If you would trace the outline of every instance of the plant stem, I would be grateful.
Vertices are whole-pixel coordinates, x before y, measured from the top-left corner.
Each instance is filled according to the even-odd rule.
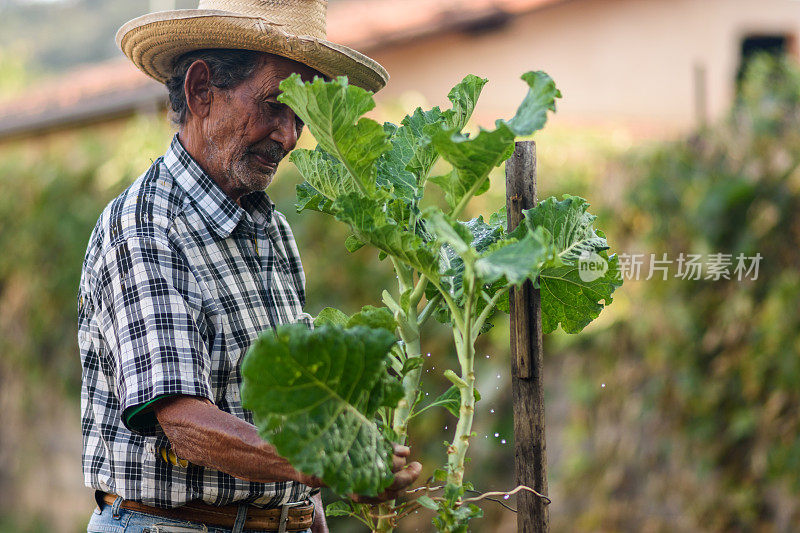
[[[484,179],[476,181],[464,195],[458,203],[448,215],[452,220],[456,220],[463,210],[468,204],[474,195],[477,190],[482,186],[485,181],[489,179],[488,174]]]
[[[406,359],[421,356],[421,350],[417,306],[424,291],[427,280],[421,275],[409,301],[408,308],[403,309],[403,313],[396,316],[399,323],[398,329],[402,341]],[[404,444],[406,440],[409,420],[418,392],[422,371],[422,364],[415,369],[408,372],[403,378],[402,385],[405,394],[394,410],[392,429],[397,435],[398,444]],[[398,284],[401,295],[413,286],[413,270],[393,259],[393,264],[398,276]],[[384,533],[393,531],[392,518],[380,518],[375,530]],[[389,516],[393,515],[394,501],[389,501],[379,506],[378,516]]]
[[[428,280],[425,275],[420,275],[417,283],[409,298],[409,308],[413,308],[415,311],[418,304],[421,300],[423,295],[424,295]]]
[[[465,458],[471,436],[475,402],[474,393],[475,376],[474,369],[474,358],[475,350],[471,330],[474,326],[472,317],[475,289],[475,281],[470,268],[465,263],[465,305],[463,313],[464,330],[460,329],[454,325],[453,334],[461,370],[461,381],[454,380],[460,392],[460,400],[459,419],[457,424],[453,441],[448,450],[448,470],[447,483],[460,488],[463,483]]]
[[[475,376],[473,367],[474,361],[474,345],[465,338],[461,332],[454,328],[454,338],[458,339],[456,343],[462,373],[461,379],[463,385],[459,383],[460,400],[459,419],[457,424],[453,441],[448,450],[448,471],[447,484],[460,487],[463,483],[465,458],[472,430],[475,403],[474,392]]]
[[[509,286],[498,290],[488,303],[474,323],[471,341],[474,344],[486,320],[491,314],[499,301],[503,296],[507,295],[511,287]]]
[[[408,372],[403,378],[402,384],[404,392],[404,396],[395,408],[392,427],[398,437],[399,444],[404,444],[407,434],[407,425],[410,413],[418,392],[422,369],[422,365]],[[422,354],[417,323],[416,310],[412,309],[406,327],[399,328],[406,352],[407,358],[418,357]],[[412,338],[409,334],[413,334]]]
[[[456,327],[460,329],[464,329],[464,319],[461,311],[457,304],[443,286],[439,283],[432,279],[430,281],[437,289],[439,294],[445,301],[451,313],[451,319]]]
[[[419,315],[418,320],[418,325],[421,327],[427,320],[431,315],[442,299],[441,295],[437,293],[432,299],[428,301],[422,311]]]
[[[393,501],[389,501],[381,504],[378,507],[378,516],[382,517],[378,519],[378,522],[373,531],[383,533],[389,533],[393,531],[394,527],[391,518],[385,518],[386,516],[390,516],[393,512]]]

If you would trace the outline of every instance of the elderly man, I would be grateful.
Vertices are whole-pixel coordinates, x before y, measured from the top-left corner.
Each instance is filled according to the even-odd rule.
[[[280,82],[294,72],[309,81],[316,75],[349,75],[351,82],[375,91],[383,87],[388,76],[380,65],[355,51],[325,40],[325,0],[208,0],[197,9],[155,13],[130,21],[116,37],[125,54],[145,73],[166,84],[179,130],[165,154],[104,210],[90,238],[79,291],[79,341],[83,371],[82,398],[83,463],[86,484],[95,489],[98,506],[89,523],[88,532],[243,531],[327,531],[319,493],[321,481],[296,470],[260,437],[240,399],[240,362],[257,334],[280,323],[304,321],[304,275],[293,236],[285,219],[265,193],[279,162],[293,149],[304,126],[291,109],[277,101]],[[420,463],[406,465],[407,447],[395,447],[395,484],[377,499],[391,498],[419,477]]]

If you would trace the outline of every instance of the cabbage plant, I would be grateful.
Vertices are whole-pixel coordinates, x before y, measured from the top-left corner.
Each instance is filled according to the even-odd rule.
[[[445,486],[441,493],[424,488],[417,499],[401,503],[389,502],[376,508],[339,501],[328,507],[328,515],[353,515],[375,531],[391,531],[401,517],[422,505],[435,511],[434,523],[439,531],[466,531],[468,521],[482,513],[477,506],[465,501],[465,466],[478,394],[475,375],[475,345],[477,337],[491,327],[489,320],[496,310],[508,312],[508,291],[530,279],[541,289],[543,332],[550,332],[558,327],[575,334],[597,317],[621,282],[617,257],[609,254],[605,235],[593,227],[595,217],[587,212],[588,202],[578,197],[548,198],[524,213],[524,220],[509,234],[504,207],[487,218],[460,219],[471,199],[489,190],[489,173],[512,155],[516,138],[529,136],[542,128],[560,93],[550,76],[539,71],[521,76],[529,89],[514,117],[472,136],[463,133],[486,80],[469,74],[448,93],[451,109],[417,109],[398,125],[364,117],[375,105],[371,93],[348,83],[346,78],[303,82],[297,74],[282,82],[280,99],[303,120],[318,144],[315,150],[295,149],[290,157],[306,181],[297,186],[297,210],[318,210],[347,225],[352,233],[344,243],[351,252],[368,245],[391,262],[398,279],[397,291],[383,290],[383,309],[368,306],[351,316],[330,307],[319,313],[312,330],[301,324],[283,325],[261,335],[250,349],[243,365],[243,405],[252,410],[261,435],[299,470],[320,477],[338,494],[377,495],[391,484],[391,442],[404,443],[411,420],[433,406],[443,406],[459,417],[443,466],[434,476]],[[419,329],[431,317],[451,326],[458,363],[443,372],[453,387],[426,406],[420,380],[424,367]],[[593,276],[580,276],[579,263],[585,257],[601,258],[609,268]],[[439,187],[444,199],[442,207],[421,207],[430,187]],[[447,173],[430,175],[440,157],[450,166]]]

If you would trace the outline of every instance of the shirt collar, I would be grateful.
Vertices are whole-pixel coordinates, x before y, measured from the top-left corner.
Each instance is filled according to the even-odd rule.
[[[183,147],[176,133],[164,157],[164,163],[178,184],[195,204],[214,231],[222,238],[229,237],[242,219],[251,219],[266,226],[271,222],[275,205],[264,191],[256,191],[242,197],[244,208],[237,205],[199,165]]]

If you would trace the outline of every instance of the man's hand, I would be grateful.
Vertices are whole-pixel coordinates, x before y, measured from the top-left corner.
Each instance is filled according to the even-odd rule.
[[[423,466],[418,462],[413,462],[407,465],[405,460],[410,454],[410,448],[397,444],[393,444],[393,459],[392,470],[395,474],[394,483],[383,492],[376,497],[370,497],[358,495],[351,495],[350,499],[357,503],[376,504],[395,499],[399,496],[401,492],[412,484],[419,476]]]

